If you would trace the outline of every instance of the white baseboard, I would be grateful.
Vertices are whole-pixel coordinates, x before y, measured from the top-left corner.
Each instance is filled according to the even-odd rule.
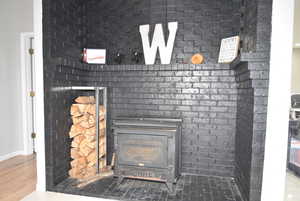
[[[6,160],[16,156],[19,155],[26,155],[23,150],[14,152],[4,155],[0,156],[0,161]]]

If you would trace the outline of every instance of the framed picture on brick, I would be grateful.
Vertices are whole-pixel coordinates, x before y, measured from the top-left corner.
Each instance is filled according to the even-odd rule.
[[[83,60],[85,63],[92,64],[106,64],[106,49],[90,49],[84,48],[83,53]]]
[[[218,62],[221,63],[229,63],[233,62],[238,55],[239,46],[240,42],[240,37],[238,36],[233,36],[235,37],[231,37],[222,39],[221,44],[219,56]]]

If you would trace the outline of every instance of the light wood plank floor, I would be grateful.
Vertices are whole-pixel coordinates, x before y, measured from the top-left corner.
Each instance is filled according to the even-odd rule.
[[[74,195],[70,195],[58,193],[48,192],[38,192],[36,191],[31,194],[25,197],[22,201],[118,201],[116,200],[106,199],[89,197]]]
[[[0,201],[18,201],[34,191],[36,187],[36,164],[35,155],[28,156],[17,156],[12,158],[5,161],[0,162]]]

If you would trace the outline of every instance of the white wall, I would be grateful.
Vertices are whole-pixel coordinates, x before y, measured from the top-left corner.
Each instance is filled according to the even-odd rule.
[[[293,52],[293,59],[292,78],[292,82],[291,93],[300,93],[300,48],[296,49],[294,47]]]
[[[20,32],[33,32],[33,0],[0,0],[0,75],[0,148],[0,160],[15,152],[23,151],[23,134],[21,120],[22,113],[21,102],[21,83],[20,60]]]
[[[300,0],[295,0],[295,10],[294,25],[294,44],[296,43],[300,43]]]
[[[292,64],[293,62],[292,71],[292,78],[291,89],[291,93],[300,93],[300,51],[299,47],[293,49],[293,57]],[[295,8],[294,27],[294,45],[299,44],[300,44],[300,0],[295,0]]]

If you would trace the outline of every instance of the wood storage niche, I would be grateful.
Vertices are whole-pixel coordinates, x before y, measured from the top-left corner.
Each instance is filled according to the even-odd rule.
[[[69,171],[69,175],[71,178],[82,179],[86,179],[94,176],[103,169],[106,168],[106,131],[105,108],[103,105],[99,105],[99,137],[98,144],[99,148],[97,149],[97,136],[96,131],[97,127],[96,122],[96,99],[92,96],[80,96],[75,99],[75,103],[71,107],[70,112],[72,120],[72,125],[69,132],[69,136],[72,140],[70,153],[71,157],[71,168]],[[98,171],[97,164],[97,151],[99,152],[99,169]]]

